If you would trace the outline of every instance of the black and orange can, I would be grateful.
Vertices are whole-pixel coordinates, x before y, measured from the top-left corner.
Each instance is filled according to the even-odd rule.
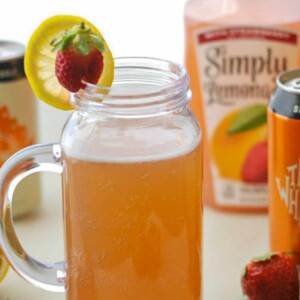
[[[277,77],[277,88],[270,101],[268,109],[268,137],[269,141],[268,148],[268,168],[269,208],[270,230],[270,245],[271,251],[275,251],[300,252],[300,70],[294,70],[283,73]]]
[[[0,40],[0,166],[12,155],[19,150],[37,142],[38,127],[37,126],[37,102],[25,75],[24,68],[24,59],[25,47],[24,45],[14,41]],[[13,213],[15,217],[22,216],[30,212],[38,206],[40,197],[39,188],[39,179],[37,174],[33,174],[21,182],[14,194],[13,209]]]

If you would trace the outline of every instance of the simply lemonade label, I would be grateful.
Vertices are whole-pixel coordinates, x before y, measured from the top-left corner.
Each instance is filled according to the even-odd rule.
[[[234,27],[210,28],[200,30],[195,33],[196,50],[200,77],[200,87],[202,92],[205,126],[210,149],[211,167],[215,196],[218,203],[225,205],[267,206],[267,176],[266,172],[267,152],[266,106],[270,97],[273,92],[277,75],[281,72],[297,67],[299,34],[281,29],[249,26],[236,26]]]

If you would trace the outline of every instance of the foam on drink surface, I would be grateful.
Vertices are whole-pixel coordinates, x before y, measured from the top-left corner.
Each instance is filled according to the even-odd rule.
[[[131,127],[130,130],[117,122],[113,126],[94,123],[91,124],[87,123],[80,127],[68,137],[64,138],[62,144],[66,156],[81,160],[99,162],[105,162],[128,163],[164,160],[184,155],[192,151],[198,144],[201,137],[198,136],[198,132],[193,123],[188,123],[183,126],[182,120],[178,117],[178,123],[172,122],[163,124],[163,126],[141,127],[142,126]]]

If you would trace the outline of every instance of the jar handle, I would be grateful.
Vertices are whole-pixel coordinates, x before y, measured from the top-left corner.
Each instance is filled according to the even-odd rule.
[[[0,220],[0,243],[3,251],[12,268],[24,279],[36,286],[49,291],[60,292],[65,292],[66,266],[65,262],[61,262],[46,264],[40,262],[33,258],[24,250],[17,237],[14,227],[12,215],[12,204],[14,191],[19,182],[26,177],[31,174],[43,171],[51,172],[61,174],[63,169],[61,161],[61,148],[59,144],[43,144],[28,147],[18,152],[6,161],[0,170],[0,203],[2,210]]]

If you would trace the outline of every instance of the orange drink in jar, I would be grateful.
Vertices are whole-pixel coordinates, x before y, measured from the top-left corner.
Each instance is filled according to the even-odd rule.
[[[120,299],[124,300],[137,299],[200,299],[200,257],[198,252],[201,247],[201,219],[202,209],[200,200],[201,182],[201,145],[194,122],[189,113],[183,115],[163,114],[155,105],[151,108],[151,93],[141,102],[146,101],[150,104],[150,108],[137,109],[135,99],[122,103],[125,107],[123,116],[113,105],[121,104],[113,93],[107,99],[107,107],[100,107],[98,115],[91,113],[90,120],[78,125],[75,132],[71,122],[66,127],[62,139],[66,171],[64,175],[64,214],[66,238],[67,260],[69,271],[67,282],[69,299]],[[89,92],[81,94],[75,105],[81,111],[89,100]],[[162,102],[166,101],[164,109],[171,112],[179,102],[169,102],[168,93],[160,96]],[[157,73],[158,69],[157,62],[153,61]],[[137,60],[137,64],[144,64],[143,60]],[[132,91],[136,88],[133,82]],[[71,131],[73,136],[70,143]]]
[[[66,153],[65,198],[64,210],[66,229],[66,245],[69,271],[68,284],[68,299],[97,299],[92,295],[98,295],[103,299],[121,299],[125,300],[136,299],[199,299],[200,287],[200,258],[196,249],[200,248],[201,209],[199,198],[199,183],[196,179],[200,164],[200,145],[196,145],[185,153],[177,153],[169,157],[128,158],[122,156],[109,161],[72,156]]]

